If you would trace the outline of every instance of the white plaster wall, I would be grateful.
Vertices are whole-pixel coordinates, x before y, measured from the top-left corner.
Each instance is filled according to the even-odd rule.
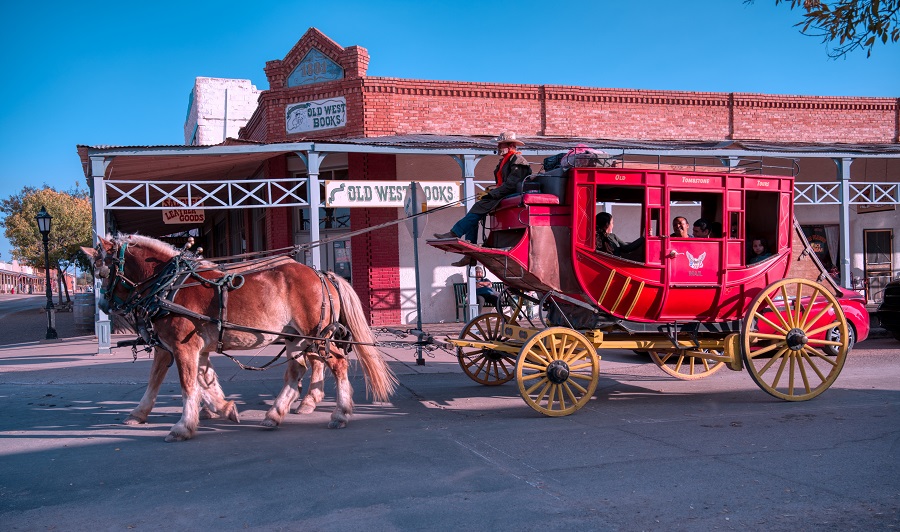
[[[222,143],[226,137],[237,138],[239,129],[245,125],[257,107],[257,101],[260,91],[248,80],[219,78],[197,77],[193,90],[193,99],[184,126],[185,144],[190,144],[196,126],[197,132],[194,141],[195,145],[210,145]]]
[[[423,324],[455,321],[455,299],[452,284],[466,281],[466,268],[449,266],[462,256],[444,252],[429,246],[425,243],[435,233],[447,232],[466,212],[465,207],[457,206],[428,215],[418,246],[422,318]],[[445,155],[429,156],[397,156],[397,181],[463,181],[463,171],[452,157]],[[401,317],[407,324],[415,324],[417,320],[415,294],[415,258],[412,238],[404,223],[397,226],[400,249],[399,263],[400,267]],[[476,166],[476,181],[493,181],[492,173],[499,159],[492,155],[481,160]],[[498,280],[489,274],[492,280]]]

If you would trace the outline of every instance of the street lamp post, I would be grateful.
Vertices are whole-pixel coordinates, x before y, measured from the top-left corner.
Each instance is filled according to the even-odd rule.
[[[36,217],[39,230],[42,236],[45,258],[46,288],[47,303],[46,307],[48,318],[48,327],[46,335],[46,339],[50,340],[59,338],[55,327],[55,308],[52,299],[52,294],[49,270],[49,252],[48,250],[49,240],[48,236],[52,225],[52,217],[46,210],[43,205]]]

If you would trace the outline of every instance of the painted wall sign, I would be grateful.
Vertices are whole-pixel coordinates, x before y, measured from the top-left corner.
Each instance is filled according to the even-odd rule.
[[[346,101],[344,97],[338,97],[325,100],[320,100],[286,105],[286,130],[288,134],[322,130],[331,129],[344,126],[346,122]]]
[[[178,209],[166,210],[162,211],[164,224],[200,224],[205,222],[205,212],[201,209],[184,209],[182,205],[188,205],[188,198],[181,196],[178,200],[181,204],[171,199],[165,199],[162,203],[162,207],[178,207]],[[203,203],[199,202],[193,205],[202,207]]]
[[[409,186],[409,182],[387,181],[325,181],[326,190],[324,199],[327,207],[392,207],[403,208],[405,196]],[[431,208],[459,201],[460,197],[460,183],[455,181],[445,182],[427,182],[420,182],[424,191],[427,207]]]
[[[336,80],[344,78],[344,69],[337,64],[318,50],[312,49],[307,54],[301,62],[297,65],[288,78],[287,83],[288,87],[300,86],[323,82]]]

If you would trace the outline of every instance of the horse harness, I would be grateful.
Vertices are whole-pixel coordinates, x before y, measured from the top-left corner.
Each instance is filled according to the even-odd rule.
[[[223,339],[226,329],[265,334],[301,341],[309,340],[310,344],[301,355],[294,355],[295,360],[301,356],[319,356],[324,359],[334,356],[331,343],[345,344],[345,350],[348,354],[354,345],[360,343],[353,340],[351,332],[336,319],[335,304],[329,284],[340,294],[340,286],[322,271],[314,270],[321,283],[322,297],[319,322],[309,335],[265,330],[227,322],[227,308],[228,292],[242,288],[245,276],[273,269],[278,265],[256,268],[236,273],[230,273],[227,266],[214,268],[201,267],[201,259],[187,250],[182,251],[167,262],[157,275],[141,282],[134,282],[124,275],[125,254],[129,243],[123,241],[112,260],[112,273],[105,265],[98,272],[99,277],[113,275],[108,287],[101,287],[100,295],[107,300],[110,310],[123,314],[131,314],[140,337],[134,341],[120,342],[120,345],[131,345],[133,353],[137,356],[137,345],[146,345],[146,351],[158,346],[173,355],[169,366],[174,362],[174,354],[162,344],[153,328],[153,322],[171,313],[213,323],[218,329],[216,352],[227,356],[243,369],[254,370],[265,370],[286,352],[286,346],[271,360],[260,367],[247,366],[224,351]],[[179,290],[195,286],[209,287],[216,291],[219,309],[217,318],[196,312],[174,302],[175,297]],[[223,277],[209,279],[200,274],[209,271],[223,272]],[[123,299],[114,293],[120,283],[129,291]],[[329,310],[330,322],[326,324],[326,310]],[[280,260],[291,254],[270,258]]]

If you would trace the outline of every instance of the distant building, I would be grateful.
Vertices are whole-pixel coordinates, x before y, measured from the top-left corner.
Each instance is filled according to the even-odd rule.
[[[184,126],[184,136],[185,144],[194,146],[219,144],[227,138],[237,138],[239,130],[245,125],[256,109],[260,91],[248,80],[201,77],[197,77],[189,98],[188,111]]]

